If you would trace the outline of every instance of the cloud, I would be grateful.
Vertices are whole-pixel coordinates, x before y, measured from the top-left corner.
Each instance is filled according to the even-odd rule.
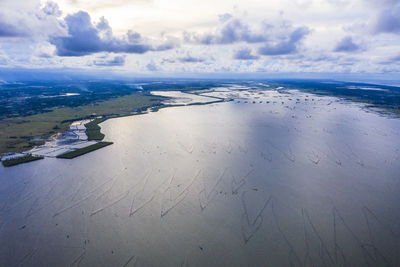
[[[48,58],[49,59],[53,57],[50,53],[42,52],[43,53],[38,53],[36,56],[40,58]]]
[[[61,14],[57,5],[53,2],[47,2],[42,9],[39,0],[34,0],[18,1],[10,0],[0,0],[0,38],[31,38],[31,41],[46,40],[50,34],[55,35],[65,35],[65,30],[61,22],[57,17]]]
[[[176,61],[172,59],[168,58],[163,58],[161,62],[161,64],[170,63],[175,63]]]
[[[186,32],[184,35],[184,41],[191,43],[195,43],[207,45],[222,45],[240,43],[246,43],[251,44],[264,43],[258,50],[259,55],[284,55],[296,53],[303,39],[311,32],[308,27],[293,27],[290,22],[282,19],[271,23],[263,22],[256,32],[253,28],[241,20],[233,17],[229,14],[225,14],[220,16],[220,21],[224,22],[221,27],[217,28],[214,32],[198,33],[190,33]],[[234,59],[249,60],[259,58],[256,56],[251,54],[251,50],[247,49],[238,49],[234,55]]]
[[[195,57],[191,56],[189,52],[188,53],[187,51],[186,56],[182,57],[178,57],[177,59],[179,62],[186,63],[198,63],[206,61],[204,58],[199,57]]]
[[[306,27],[298,27],[292,31],[288,37],[284,37],[283,39],[273,43],[272,42],[268,42],[258,50],[259,54],[264,55],[269,55],[273,56],[280,55],[284,55],[289,54],[296,53],[299,45],[303,38],[310,33],[310,30]]]
[[[185,63],[197,63],[204,62],[205,60],[205,59],[198,57],[193,57],[189,55],[187,55],[187,56],[179,58],[178,59],[180,62]]]
[[[329,3],[335,6],[342,7],[346,6],[350,4],[350,1],[346,0],[328,0],[328,4]]]
[[[219,15],[218,15],[220,23],[221,22],[225,22],[229,20],[233,17],[231,14],[227,13]]]
[[[50,2],[46,2],[45,6],[42,9],[43,12],[47,15],[61,16],[62,13],[57,3],[49,1]]]
[[[267,36],[264,34],[254,33],[249,27],[249,26],[238,19],[233,19],[229,18],[227,22],[223,26],[212,33],[199,34],[195,33],[185,33],[184,36],[185,41],[190,42],[198,43],[207,45],[220,44],[230,44],[240,42],[253,43],[257,43],[262,42],[267,40]]]
[[[1,21],[2,18],[0,17],[0,37],[19,37],[27,35],[28,34],[21,29],[19,29],[16,27],[15,26],[3,21]]]
[[[339,41],[334,50],[334,52],[354,52],[359,50],[360,49],[359,45],[355,44],[353,41],[352,37],[348,36],[346,37],[345,37],[340,41]]]
[[[390,56],[392,57],[386,58],[386,59],[379,62],[379,64],[383,65],[387,65],[400,64],[400,54],[396,56]]]
[[[389,33],[400,34],[400,2],[396,0],[397,4],[390,7],[386,8],[379,12],[379,13],[374,25],[374,32],[377,33]]]
[[[97,1],[89,0],[68,0],[68,4],[75,8],[76,9],[83,9],[91,11],[95,11],[102,10],[110,8],[115,8],[122,7],[126,8],[136,4],[149,4],[153,3],[153,0],[95,0]]]
[[[247,24],[238,18],[234,18],[229,14],[220,15],[220,21],[224,22],[221,27],[217,28],[214,32],[208,32],[200,34],[196,33],[184,33],[184,39],[186,42],[207,45],[222,45],[240,43],[254,44],[263,43],[263,46],[258,49],[258,53],[261,55],[283,55],[296,53],[301,42],[310,32],[309,28],[305,27],[300,27],[294,28],[290,22],[281,19],[272,23],[267,23],[265,20],[256,31]],[[257,56],[251,55],[251,51],[247,51],[246,49],[239,49],[234,55],[234,59],[241,59],[246,60],[259,58]]]
[[[9,63],[8,59],[5,57],[0,55],[0,65],[8,65]]]
[[[243,60],[254,60],[259,58],[258,56],[252,55],[252,53],[251,49],[247,48],[242,48],[238,50],[237,50],[234,55],[234,59]]]
[[[135,5],[146,0],[60,0],[46,3],[47,0],[0,0],[0,46],[7,58],[2,57],[1,64],[10,67],[49,67],[70,68],[78,67],[100,69],[95,66],[116,66],[115,71],[122,69],[129,71],[155,71],[159,69],[169,72],[208,72],[219,71],[225,67],[234,72],[252,72],[264,67],[267,71],[303,71],[307,65],[307,71],[339,71],[343,70],[379,72],[383,70],[399,70],[398,48],[400,44],[399,33],[399,0],[327,0],[322,2],[313,0],[289,0],[287,5],[280,5],[277,0],[260,2],[256,5],[240,0],[236,7],[228,9],[222,4],[209,0],[194,8],[192,4],[174,0],[169,3],[170,9],[166,13],[164,4],[154,1],[154,5]],[[139,63],[129,62],[135,57],[128,53],[145,54],[136,59]],[[361,52],[368,47],[368,53],[351,53],[357,50]],[[170,39],[169,35],[180,36],[182,39]],[[201,16],[196,15],[204,9],[209,10]],[[352,40],[341,39],[346,36],[351,36]],[[156,55],[150,52],[164,50]],[[87,12],[72,14],[80,10]],[[342,52],[339,57],[334,51]],[[56,55],[77,57],[56,57]],[[186,32],[184,41],[181,34]],[[161,32],[158,36],[152,35]]]
[[[97,66],[124,66],[125,64],[125,56],[115,56],[115,57],[110,59],[106,58],[99,58],[93,61],[93,64]]]
[[[397,61],[395,62],[399,61],[400,63],[400,55],[394,57],[393,56],[392,61]]]
[[[146,65],[147,70],[152,71],[158,71],[159,69],[157,65],[153,62],[151,62]]]
[[[365,1],[375,7],[380,7],[385,6],[383,7],[393,6],[399,3],[399,1],[397,0],[367,0]]]
[[[124,38],[118,38],[113,35],[112,30],[107,21],[103,17],[97,25],[92,24],[90,16],[87,12],[81,11],[65,17],[65,21],[68,27],[68,36],[60,36],[51,38],[50,42],[56,46],[56,53],[60,56],[82,56],[100,52],[131,53],[142,54],[151,51],[162,51],[174,48],[176,44],[170,40],[159,45],[151,45],[139,35],[131,31],[130,30]]]

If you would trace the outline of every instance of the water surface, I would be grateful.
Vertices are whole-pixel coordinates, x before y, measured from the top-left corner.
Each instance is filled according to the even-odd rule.
[[[328,97],[319,97],[294,91],[287,92],[248,90],[238,87],[207,94],[214,96],[234,98],[232,102],[193,106],[166,108],[154,113],[108,120],[101,125],[107,140],[114,141],[113,145],[71,160],[47,159],[10,168],[0,168],[0,266],[53,266],[323,266],[400,266],[400,121],[368,112],[360,105]]]

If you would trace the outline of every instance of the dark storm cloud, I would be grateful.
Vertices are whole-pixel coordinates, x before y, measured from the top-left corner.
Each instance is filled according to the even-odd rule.
[[[344,37],[336,46],[334,50],[336,52],[354,52],[359,50],[360,49],[359,45],[355,44],[353,41],[352,37],[348,36],[346,37]]]
[[[242,48],[238,50],[237,50],[234,55],[234,59],[243,60],[254,60],[259,58],[258,56],[252,55],[252,53],[251,49],[247,48]]]
[[[146,43],[141,36],[136,33],[128,32],[126,38],[117,38],[113,36],[112,30],[107,21],[103,17],[97,25],[93,25],[88,13],[81,11],[72,15],[69,15],[64,19],[68,27],[68,36],[54,37],[50,39],[51,43],[56,46],[56,53],[60,56],[82,56],[100,52],[131,53],[142,54],[151,51],[162,51],[172,49],[176,45],[173,43],[166,43],[156,46]]]
[[[125,56],[115,56],[114,58],[110,59],[102,59],[104,58],[97,59],[93,61],[93,64],[97,66],[124,66],[125,64]]]
[[[290,33],[290,35],[283,40],[281,40],[275,43],[268,42],[258,50],[259,54],[264,55],[268,55],[272,56],[279,55],[284,55],[291,54],[297,52],[298,47],[303,38],[310,33],[310,30],[306,27],[298,27]]]

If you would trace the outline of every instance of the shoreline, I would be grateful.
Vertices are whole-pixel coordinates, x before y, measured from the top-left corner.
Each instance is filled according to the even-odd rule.
[[[91,116],[87,118],[80,118],[76,120],[71,120],[70,130],[60,133],[55,134],[58,135],[66,135],[71,131],[71,127],[74,123],[83,121],[92,119],[90,122],[84,123],[87,140],[81,140],[89,145],[74,149],[73,148],[60,154],[50,156],[34,154],[30,151],[41,148],[46,147],[46,143],[40,146],[34,146],[28,150],[18,153],[8,153],[6,157],[12,157],[12,155],[23,154],[30,159],[26,161],[15,161],[15,159],[8,159],[4,160],[1,158],[2,165],[5,167],[13,166],[33,161],[37,159],[43,159],[47,157],[52,157],[64,159],[72,159],[91,152],[113,144],[113,142],[106,142],[102,141],[106,136],[101,132],[101,128],[100,124],[110,119],[147,114],[150,112],[156,112],[163,108],[172,107],[192,106],[197,105],[206,105],[231,101],[234,99],[228,99],[212,96],[204,96],[200,93],[188,92],[181,92],[184,94],[199,96],[207,98],[217,99],[209,102],[196,102],[184,104],[167,104],[163,102],[154,104],[146,107],[142,107],[133,113],[120,115],[116,114],[93,117]],[[174,97],[165,96],[169,99],[173,99]],[[170,91],[159,91],[162,92],[172,92]],[[76,142],[73,146],[80,143]],[[36,158],[33,160],[30,158]],[[23,158],[22,156],[18,158]]]

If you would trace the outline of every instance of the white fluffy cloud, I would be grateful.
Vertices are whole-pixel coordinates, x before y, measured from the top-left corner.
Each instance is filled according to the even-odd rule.
[[[217,1],[205,0],[200,2],[193,0],[128,0],[102,0],[98,1],[80,0],[63,0],[53,1],[27,0],[23,1],[0,0],[0,67],[17,67],[38,68],[45,67],[118,68],[122,70],[136,72],[165,72],[174,73],[191,72],[256,72],[400,72],[398,60],[400,48],[400,2],[396,0],[326,0],[317,1],[307,0],[239,1],[225,0]]]

